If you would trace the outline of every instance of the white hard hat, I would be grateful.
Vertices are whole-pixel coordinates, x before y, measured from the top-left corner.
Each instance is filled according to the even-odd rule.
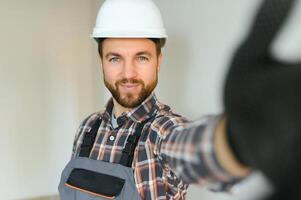
[[[95,26],[93,30],[92,37],[95,38],[167,38],[166,31],[164,27],[162,18],[159,10],[152,0],[105,0],[98,13]]]

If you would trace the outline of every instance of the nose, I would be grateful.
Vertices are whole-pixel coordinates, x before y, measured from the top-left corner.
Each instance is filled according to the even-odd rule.
[[[130,60],[126,60],[124,63],[123,68],[123,77],[127,79],[135,78],[137,75],[137,73],[135,63]]]

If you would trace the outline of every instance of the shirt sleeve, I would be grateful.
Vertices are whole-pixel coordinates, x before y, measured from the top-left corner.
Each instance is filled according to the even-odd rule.
[[[155,152],[159,157],[163,164],[170,168],[177,176],[181,178],[187,183],[191,183],[198,184],[202,186],[209,186],[210,189],[214,191],[231,191],[231,187],[242,180],[233,176],[224,169],[220,164],[217,159],[213,144],[215,128],[221,116],[206,116],[195,121],[181,124],[173,123],[167,127],[160,129],[161,131],[158,138],[155,143]]]

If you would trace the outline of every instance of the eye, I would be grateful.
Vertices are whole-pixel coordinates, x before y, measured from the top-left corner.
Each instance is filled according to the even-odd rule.
[[[137,58],[139,62],[145,62],[149,61],[149,58],[144,56],[138,56]]]
[[[118,57],[113,57],[109,59],[109,62],[114,63],[116,63],[120,61],[120,58]]]

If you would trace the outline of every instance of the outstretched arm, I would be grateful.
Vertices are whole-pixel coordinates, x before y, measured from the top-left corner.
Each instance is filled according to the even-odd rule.
[[[180,121],[175,119],[169,120],[163,118],[152,125],[153,133],[149,134],[152,136],[156,135],[157,130],[165,130],[160,132],[160,139],[154,139],[153,143],[155,143],[155,153],[162,159],[163,163],[169,167],[177,176],[182,178],[187,183],[195,183],[203,185],[212,185],[210,184],[221,186],[216,190],[226,190],[246,176],[250,174],[250,170],[239,163],[235,158],[228,145],[224,130],[224,118],[221,116],[205,116],[196,121],[183,124],[175,124],[174,121]],[[162,124],[161,121],[165,121],[163,128],[156,125],[158,124]]]

